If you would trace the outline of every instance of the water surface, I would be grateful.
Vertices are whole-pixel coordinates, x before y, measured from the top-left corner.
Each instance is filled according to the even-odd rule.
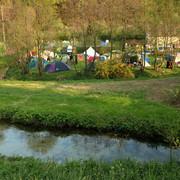
[[[122,138],[115,136],[86,134],[82,134],[79,132],[46,131],[48,130],[34,131],[36,130],[31,131],[27,130],[11,125],[0,123],[0,153],[7,156],[17,155],[24,156],[32,156],[36,158],[41,158],[42,160],[53,159],[57,162],[63,162],[67,159],[75,160],[92,158],[99,161],[103,161],[110,162],[115,159],[128,158],[132,158],[137,160],[141,162],[145,161],[156,160],[161,163],[169,159],[170,155],[170,150],[169,148],[159,144],[152,144],[138,141],[133,139],[127,138]],[[173,157],[180,161],[180,150],[172,150]]]

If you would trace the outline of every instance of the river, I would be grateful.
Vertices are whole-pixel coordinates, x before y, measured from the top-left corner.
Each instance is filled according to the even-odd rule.
[[[45,130],[39,130],[27,129],[17,126],[4,123],[0,123],[0,153],[7,156],[18,155],[25,157],[26,156],[32,156],[36,158],[39,158],[45,161],[49,159],[53,159],[56,163],[60,162],[63,163],[67,159],[75,160],[92,158],[98,161],[104,161],[109,163],[116,159],[127,158],[131,158],[136,160],[140,162],[153,160],[157,160],[158,162],[162,163],[170,158],[170,149],[162,144],[158,144],[143,142],[127,137],[123,138],[113,134],[109,135],[95,134],[89,131],[83,134],[82,132],[76,130],[71,132],[67,131],[59,131],[55,130],[51,131]],[[180,161],[180,150],[171,150],[173,156],[176,160]]]

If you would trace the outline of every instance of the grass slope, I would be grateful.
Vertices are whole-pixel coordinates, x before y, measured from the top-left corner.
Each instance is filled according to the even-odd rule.
[[[180,113],[179,109],[161,103],[157,102],[156,96],[162,100],[158,95],[171,88],[179,88],[180,77],[156,80],[136,81],[124,81],[122,82],[108,81],[78,82],[67,82],[63,83],[53,82],[32,82],[8,81],[0,82],[0,118],[10,118],[15,122],[39,124],[49,126],[55,126],[60,127],[67,126],[71,126],[87,128],[93,128],[101,130],[108,130],[123,131],[145,137],[154,137],[159,136],[164,139],[168,139],[171,136],[179,137],[180,131]]]

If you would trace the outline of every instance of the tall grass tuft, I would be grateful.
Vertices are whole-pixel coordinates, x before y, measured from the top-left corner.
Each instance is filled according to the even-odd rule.
[[[130,180],[135,179],[178,179],[180,176],[180,163],[174,161],[171,163],[166,161],[164,164],[160,164],[154,161],[152,162],[148,162],[140,163],[133,160],[118,160],[113,162],[112,164],[108,164],[103,162],[98,162],[91,159],[87,160],[73,161],[68,161],[64,164],[59,163],[55,164],[53,161],[43,162],[41,160],[30,157],[23,158],[18,156],[10,157],[0,156],[0,179],[54,179],[52,180],[60,179],[67,180],[74,179],[72,180],[87,179],[99,179],[104,180],[115,179],[113,180],[120,179],[126,179]]]

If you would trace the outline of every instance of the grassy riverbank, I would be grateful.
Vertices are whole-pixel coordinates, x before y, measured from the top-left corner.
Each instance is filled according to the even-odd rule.
[[[72,179],[74,180],[81,179],[100,179],[104,180],[115,179],[130,179],[128,180],[137,179],[178,179],[180,176],[180,164],[177,162],[167,162],[162,165],[155,162],[151,162],[139,163],[135,161],[131,160],[120,160],[114,161],[111,165],[101,162],[97,162],[91,159],[84,161],[70,161],[63,164],[58,163],[57,165],[51,161],[47,162],[43,162],[39,159],[35,160],[34,158],[28,157],[24,158],[20,157],[10,157],[0,156],[0,179],[60,179],[68,180]]]
[[[178,137],[180,133],[180,112],[177,104],[175,104],[177,107],[170,106],[169,104],[162,104],[167,101],[171,101],[171,94],[167,93],[171,89],[179,89],[180,76],[173,78],[159,79],[139,81],[135,80],[131,81],[104,81],[98,80],[90,82],[77,82],[68,81],[59,83],[57,82],[32,82],[8,81],[0,82],[0,115],[1,119],[9,119],[13,122],[38,125],[63,128],[64,127],[75,127],[89,129],[96,129],[100,131],[108,131],[123,132],[139,136],[143,138],[159,138],[163,141],[174,137]]]

